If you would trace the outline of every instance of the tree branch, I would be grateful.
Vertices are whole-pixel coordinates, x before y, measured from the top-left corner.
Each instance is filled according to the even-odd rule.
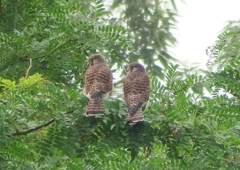
[[[51,119],[47,122],[43,124],[27,130],[23,131],[19,131],[15,132],[10,135],[7,135],[8,137],[20,135],[27,135],[29,133],[37,130],[47,126],[54,122],[55,122],[56,119],[54,118],[52,119]],[[68,111],[62,114],[68,114],[73,112],[73,110],[69,110],[71,111]]]
[[[25,135],[29,133],[37,130],[47,126],[49,125],[55,121],[55,119],[52,119],[50,120],[44,124],[42,125],[40,125],[25,131],[21,131],[10,134],[12,135],[7,135],[8,137],[20,135]]]
[[[46,54],[44,54],[38,57],[34,58],[25,58],[27,57],[23,58],[20,58],[21,61],[28,61],[32,59],[33,60],[45,57],[53,53],[62,46],[63,46],[68,43],[68,42],[78,40],[76,39],[72,39],[74,40],[70,39],[60,44],[52,50]]]

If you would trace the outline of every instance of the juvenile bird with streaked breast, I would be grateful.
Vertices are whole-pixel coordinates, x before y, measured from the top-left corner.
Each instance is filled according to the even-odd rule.
[[[102,55],[98,54],[93,54],[95,55],[90,56],[87,61],[89,65],[89,67],[86,72],[85,77],[85,86],[83,92],[86,96],[90,99],[86,110],[86,115],[89,116],[93,116],[97,114],[104,114],[104,106],[103,99],[108,99],[111,95],[113,78],[112,73],[110,69],[107,65]]]
[[[136,123],[144,120],[144,117],[142,109],[143,104],[147,102],[149,98],[150,92],[150,82],[149,77],[146,73],[144,68],[141,64],[137,63],[132,63],[128,65],[128,72],[125,78],[123,83],[124,99],[127,105],[128,111],[126,118],[127,121],[129,121],[129,124],[132,125],[136,124]]]

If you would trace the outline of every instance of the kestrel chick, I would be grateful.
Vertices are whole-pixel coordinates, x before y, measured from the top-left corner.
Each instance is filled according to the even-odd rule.
[[[94,54],[88,58],[89,67],[86,72],[85,77],[85,82],[84,93],[90,100],[86,111],[86,115],[89,116],[93,116],[97,114],[104,114],[104,106],[103,99],[106,99],[110,97],[112,89],[112,84],[113,78],[112,73],[110,69],[107,65],[103,57],[99,54]]]
[[[143,104],[147,102],[149,98],[150,90],[150,82],[149,77],[146,73],[144,68],[141,64],[137,63],[130,63],[128,67],[128,72],[124,80],[123,88],[124,94],[124,99],[127,105],[128,109],[128,113],[126,119],[128,121],[130,121],[130,125],[133,125],[140,121],[141,121],[145,118],[144,117],[142,109]]]

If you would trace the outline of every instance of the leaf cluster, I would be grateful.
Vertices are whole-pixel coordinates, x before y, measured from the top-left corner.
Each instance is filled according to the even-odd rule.
[[[180,69],[179,65],[169,64],[164,71],[165,78],[161,81],[158,76],[151,74],[151,94],[148,102],[144,109],[145,121],[132,126],[125,122],[127,107],[119,97],[113,97],[103,102],[105,104],[105,116],[86,117],[84,113],[89,100],[81,94],[86,66],[85,62],[86,56],[93,53],[100,52],[104,54],[111,67],[115,64],[120,68],[125,63],[132,60],[123,56],[130,54],[132,46],[129,39],[125,37],[129,32],[113,19],[108,18],[101,1],[95,1],[90,8],[86,8],[87,4],[81,4],[76,1],[37,1],[29,2],[13,0],[4,2],[1,11],[6,20],[1,20],[0,47],[1,52],[0,79],[0,169],[84,169],[88,170],[123,169],[154,169],[240,169],[240,131],[239,112],[240,108],[239,99],[239,61],[238,53],[233,49],[237,48],[236,34],[224,34],[218,46],[213,47],[217,61],[212,63],[215,69],[204,75]],[[16,16],[13,8],[13,2],[19,7]],[[25,18],[22,22],[14,20],[18,18]],[[219,62],[226,63],[219,66]],[[207,89],[210,94],[206,96]],[[154,66],[148,67],[155,70]]]
[[[29,65],[29,61],[32,60],[31,74],[38,73],[43,75],[55,82],[62,83],[68,85],[72,85],[72,80],[75,79],[75,85],[79,83],[83,83],[83,79],[86,67],[85,63],[86,57],[96,53],[102,53],[111,64],[117,63],[119,68],[127,60],[125,56],[120,59],[119,54],[122,48],[127,51],[132,49],[129,39],[125,38],[126,30],[118,23],[112,19],[105,19],[101,16],[106,15],[102,2],[98,1],[88,8],[77,1],[63,1],[59,0],[51,3],[42,1],[29,2],[23,1],[4,2],[2,7],[5,18],[1,17],[0,49],[1,53],[0,59],[1,61],[0,68],[1,76],[11,80],[19,79],[20,77],[24,76],[25,72]],[[15,14],[12,10],[13,5],[20,6],[18,10],[23,9]],[[17,27],[7,26],[11,23],[17,23]],[[15,17],[21,17],[24,22],[19,22]],[[11,10],[7,10],[9,7]]]
[[[129,57],[130,62],[135,62],[141,59],[146,65],[146,69],[152,74],[162,78],[164,77],[164,68],[166,68],[171,61],[177,60],[167,51],[169,46],[173,46],[176,42],[176,38],[172,35],[171,30],[175,28],[177,15],[174,0],[170,2],[155,0],[156,1],[134,0],[120,0],[116,1],[113,1],[111,7],[112,10],[122,8],[120,18],[125,22],[128,29],[128,37],[133,41],[133,45],[138,52],[131,52]]]

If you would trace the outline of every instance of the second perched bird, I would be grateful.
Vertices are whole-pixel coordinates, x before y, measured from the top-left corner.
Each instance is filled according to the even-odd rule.
[[[113,78],[112,73],[110,69],[107,65],[103,57],[99,54],[94,54],[88,58],[89,67],[86,72],[85,77],[85,84],[84,93],[90,100],[86,111],[86,115],[89,116],[93,116],[97,114],[104,114],[104,106],[103,99],[109,98],[111,94],[112,88],[112,84]]]
[[[148,101],[150,92],[150,82],[149,77],[146,73],[144,68],[141,64],[137,63],[130,63],[128,67],[128,72],[124,80],[123,88],[124,94],[124,99],[126,102],[128,109],[128,113],[126,118],[130,123],[130,125],[133,125],[140,121],[141,121],[145,118],[144,117],[142,109],[143,104]]]

